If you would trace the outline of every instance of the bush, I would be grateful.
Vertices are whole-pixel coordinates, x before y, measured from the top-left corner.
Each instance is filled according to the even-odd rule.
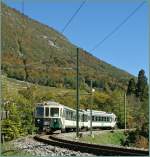
[[[15,122],[14,121],[10,119],[5,119],[7,120],[3,120],[2,123],[2,133],[6,134],[5,135],[5,140],[10,141],[8,140],[12,140],[20,136],[23,132],[21,125],[21,123]]]

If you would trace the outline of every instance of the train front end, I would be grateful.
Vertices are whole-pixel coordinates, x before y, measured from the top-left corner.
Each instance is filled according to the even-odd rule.
[[[35,126],[39,128],[39,131],[44,131],[49,132],[58,130],[62,128],[61,115],[62,108],[58,106],[44,105],[40,105],[36,107],[35,114]]]

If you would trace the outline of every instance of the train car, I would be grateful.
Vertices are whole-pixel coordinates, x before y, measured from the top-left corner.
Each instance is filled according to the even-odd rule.
[[[109,128],[113,129],[116,125],[116,115],[113,113],[109,113],[102,111],[92,110],[92,128]],[[87,115],[90,116],[90,110],[87,110]],[[90,122],[89,120],[88,127],[89,129],[90,123]]]
[[[60,130],[63,132],[66,132],[72,130],[76,130],[76,110],[75,110],[64,105],[60,104],[56,102],[50,101],[46,101],[48,102],[38,103],[35,110],[35,126],[39,128],[39,130],[49,132],[49,131]],[[105,111],[100,111],[92,110],[92,127],[95,128],[114,128],[116,124],[116,118],[115,114],[111,113],[103,112]],[[79,130],[86,127],[87,131],[90,127],[90,110],[79,110]]]
[[[60,119],[61,116],[62,118],[62,105],[61,105],[58,103],[50,101],[46,101],[48,102],[38,103],[35,110],[35,126],[39,128],[39,130],[44,131],[49,131],[54,128],[57,129],[61,129],[62,125],[62,123]]]
[[[73,109],[60,104],[56,102],[50,101],[46,101],[48,102],[38,103],[35,110],[35,126],[39,128],[39,130],[44,131],[51,131],[60,129],[63,132],[68,131],[72,129],[75,130],[76,128],[76,110]],[[84,113],[84,111],[80,110],[79,113],[79,129],[83,128],[84,126],[83,115],[85,118]]]

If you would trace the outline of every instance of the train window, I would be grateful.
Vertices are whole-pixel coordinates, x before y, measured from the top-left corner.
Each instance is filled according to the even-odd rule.
[[[66,110],[66,119],[69,120],[69,111]]]
[[[106,121],[106,117],[102,117],[102,121],[105,122]]]
[[[76,120],[76,114],[77,113],[73,112],[73,120]]]
[[[45,116],[48,117],[49,115],[49,107],[46,107],[45,110]]]
[[[66,110],[64,108],[63,113],[64,117],[66,117]]]
[[[106,117],[106,122],[109,122],[110,121],[110,117]]]
[[[36,110],[36,116],[43,116],[44,114],[44,108],[42,107],[37,107]]]
[[[65,112],[65,116],[66,120],[75,120],[76,118],[75,112],[69,111],[71,110],[66,109]]]
[[[86,122],[88,121],[88,116],[84,114],[83,115],[83,121]]]
[[[51,117],[59,117],[59,108],[51,108],[50,113],[51,113]]]
[[[95,117],[95,120],[98,121],[98,117]]]
[[[101,117],[99,117],[99,121],[101,121]]]
[[[97,117],[97,121],[100,121],[100,117]]]
[[[94,121],[94,116],[92,116],[92,121]]]
[[[99,121],[99,117],[96,117],[96,121]]]
[[[101,119],[98,120],[102,121],[102,117],[98,117]]]
[[[112,122],[112,117],[109,117],[109,122]]]
[[[73,112],[70,112],[70,119],[73,120]]]

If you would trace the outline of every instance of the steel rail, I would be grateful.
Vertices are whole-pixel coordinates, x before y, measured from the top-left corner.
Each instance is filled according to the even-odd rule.
[[[91,144],[80,142],[72,141],[64,139],[61,139],[57,137],[54,135],[43,135],[45,136],[37,135],[39,136],[35,136],[34,139],[41,142],[49,144],[56,146],[57,146],[69,149],[76,151],[84,152],[85,153],[89,153],[95,155],[122,155],[139,156],[147,156],[149,155],[149,151],[147,150],[135,148],[129,148],[118,146],[120,147],[115,146],[111,146],[101,145]]]

